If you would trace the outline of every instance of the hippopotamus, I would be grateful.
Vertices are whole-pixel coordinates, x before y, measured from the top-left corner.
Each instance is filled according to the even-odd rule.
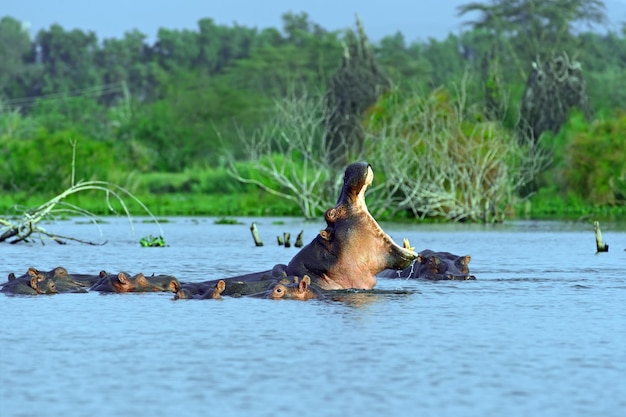
[[[169,292],[174,290],[180,284],[177,278],[171,275],[167,275],[163,274],[159,275],[154,275],[146,277],[149,285],[147,288],[142,287],[141,291],[165,292]]]
[[[323,298],[323,294],[319,289],[312,286],[310,277],[307,275],[301,278],[295,277],[291,282],[286,278],[270,286],[267,291],[258,295],[261,297],[275,299],[292,299],[303,300]]]
[[[285,272],[287,276],[309,276],[312,283],[323,290],[330,290],[354,288],[359,289],[372,289],[376,283],[376,275],[386,269],[405,269],[419,256],[412,249],[398,245],[387,235],[368,211],[364,195],[367,188],[372,183],[374,176],[371,166],[366,162],[357,162],[349,165],[345,170],[343,186],[335,207],[328,209],[325,214],[327,226],[307,245],[302,248],[291,260],[286,267]]]
[[[447,252],[437,252],[427,249],[420,252],[418,258],[407,268],[400,270],[385,270],[378,275],[379,277],[392,278],[439,280],[476,280],[475,276],[470,274],[468,265],[471,259],[469,255],[460,256]]]
[[[198,293],[197,291],[199,287],[197,286],[191,286],[179,285],[175,286],[172,290],[175,294],[174,299],[222,299],[221,294],[224,292],[226,285],[224,280],[218,280],[212,289],[208,289],[202,293]]]
[[[147,277],[142,273],[133,275],[123,272],[116,274],[108,274],[103,277],[89,289],[102,292],[114,292],[118,293],[133,292],[151,292],[174,291],[175,288],[180,285],[176,277],[165,275],[160,275]]]
[[[75,276],[69,274],[66,268],[60,266],[48,271],[40,271],[33,267],[29,268],[26,273],[17,278],[14,273],[10,273],[8,277],[8,282],[2,284],[2,292],[17,294],[32,294],[30,295],[76,292],[86,292],[87,282],[90,280],[94,280],[96,276],[86,275],[80,276],[83,280],[79,279]]]
[[[17,278],[13,272],[8,275],[8,281],[2,284],[0,291],[11,294],[20,295],[54,294],[58,292],[54,281],[40,273],[34,268],[29,268],[25,274]]]
[[[180,288],[172,292],[178,293],[182,289],[184,295],[193,296],[204,294],[213,290],[222,280],[225,286],[221,294],[224,296],[243,296],[255,294],[265,291],[273,284],[286,277],[284,270],[287,266],[283,264],[278,264],[273,269],[259,272],[251,273],[233,277],[229,277],[198,282],[180,282]],[[179,298],[185,298],[184,296]]]

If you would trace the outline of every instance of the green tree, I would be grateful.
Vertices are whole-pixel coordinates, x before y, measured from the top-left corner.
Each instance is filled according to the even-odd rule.
[[[150,48],[146,43],[146,35],[136,30],[126,33],[122,39],[105,39],[96,54],[95,61],[101,72],[101,82],[107,87],[102,96],[102,101],[108,105],[113,105],[121,99],[125,99],[125,94],[129,94],[141,101],[149,100],[154,97],[157,83],[162,70],[158,66],[156,62],[152,61]]]
[[[298,15],[288,14],[283,15],[284,27],[284,36],[274,29],[266,29],[260,33],[255,47],[251,50],[249,58],[238,60],[227,72],[233,86],[266,95],[272,98],[281,97],[291,93],[295,87],[301,90],[316,90],[325,86],[341,55],[341,46],[338,33],[325,31],[315,24],[309,21],[307,14]]]
[[[328,138],[326,142],[330,148],[330,165],[336,168],[343,167],[353,160],[361,155],[365,133],[362,123],[363,116],[368,109],[391,84],[389,80],[377,63],[361,22],[357,17],[357,34],[350,30],[346,34],[343,58],[339,67],[335,72],[328,86],[326,93],[326,126]]]
[[[157,36],[157,40],[153,48],[154,57],[161,67],[168,72],[172,73],[192,69],[200,53],[197,40],[197,33],[190,30],[172,30],[164,28],[159,28]]]
[[[41,68],[34,62],[34,55],[30,37],[27,30],[22,23],[10,17],[6,16],[0,20],[0,99],[15,98],[25,97],[30,95],[30,87],[36,78],[40,73]]]
[[[36,37],[36,46],[40,51],[40,58],[44,68],[44,75],[42,80],[40,92],[44,94],[53,94],[74,92],[82,90],[89,90],[89,93],[98,96],[101,91],[101,84],[99,71],[95,64],[95,55],[99,47],[97,38],[94,32],[85,33],[77,29],[67,32],[58,24],[53,24],[49,30],[40,30]]]
[[[458,13],[462,16],[473,13],[479,13],[476,20],[466,22],[474,29],[485,29],[493,36],[493,42],[502,44],[500,51],[507,51],[507,55],[516,65],[516,71],[522,80],[526,79],[529,63],[538,58],[548,58],[552,52],[566,51],[571,54],[581,47],[574,32],[584,24],[592,25],[596,24],[601,25],[606,22],[605,7],[601,0],[494,0],[490,2],[471,2],[458,7]]]
[[[404,36],[401,32],[397,32],[396,34],[382,38],[378,45],[374,47],[376,59],[379,64],[389,76],[394,84],[413,84],[417,81],[418,82],[424,83],[431,79],[433,72],[433,65],[427,58],[423,52],[425,48],[419,44],[413,44],[411,48],[407,47]]]

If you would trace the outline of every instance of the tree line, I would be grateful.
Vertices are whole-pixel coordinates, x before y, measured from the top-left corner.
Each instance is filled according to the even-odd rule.
[[[525,162],[505,151],[508,170],[536,165],[522,181],[507,178],[517,186],[504,192],[502,199],[510,199],[509,193],[549,186],[545,170],[559,162],[564,173],[575,169],[563,154],[580,155],[567,147],[582,126],[600,118],[622,132],[626,90],[614,87],[626,84],[626,24],[619,33],[580,30],[607,21],[602,0],[560,0],[555,2],[502,0],[465,4],[457,9],[460,16],[478,15],[460,35],[451,34],[445,39],[408,42],[399,31],[372,44],[366,37],[366,25],[332,32],[311,21],[307,13],[283,15],[283,27],[262,29],[219,25],[209,18],[199,19],[197,30],[160,29],[153,44],[140,31],[127,32],[123,38],[99,40],[93,32],[67,31],[57,24],[41,31],[32,39],[17,19],[7,16],[0,19],[0,115],[6,122],[0,135],[6,159],[0,186],[7,191],[23,188],[16,180],[20,173],[32,171],[33,178],[60,179],[64,170],[33,152],[47,148],[58,160],[68,156],[62,145],[68,138],[80,141],[90,156],[101,155],[97,163],[110,171],[120,166],[135,172],[181,172],[190,167],[225,166],[236,167],[239,162],[267,163],[304,131],[314,137],[297,150],[295,174],[302,181],[304,160],[318,168],[325,159],[330,170],[354,156],[389,161],[385,178],[424,176],[425,167],[404,161],[416,171],[391,172],[406,154],[373,153],[377,148],[376,135],[419,156],[428,146],[416,139],[438,122],[443,127],[432,139],[438,144],[430,151],[445,154],[449,163],[461,155],[477,157],[485,153],[484,140],[508,135],[538,158]],[[586,105],[546,93],[540,101],[524,102],[526,96],[538,97],[536,79],[546,76],[562,56],[583,72],[568,76],[568,85],[583,85]],[[619,158],[609,170],[614,202],[624,201],[624,165]],[[236,176],[284,193],[295,181],[282,181],[241,175],[235,170]],[[493,183],[495,168],[486,165],[472,192],[479,196],[481,188]],[[539,123],[532,119],[544,114],[554,102],[565,109],[555,117],[558,123]],[[433,180],[448,190],[430,191],[451,197],[469,192],[449,189],[450,177]],[[404,207],[419,216],[430,202],[421,197]],[[387,202],[410,200],[412,190],[396,191]],[[311,111],[312,120],[293,119],[303,107]],[[534,127],[520,140],[520,120]],[[482,217],[498,203],[482,201]],[[438,205],[438,216],[455,211]],[[454,138],[456,145],[441,142],[442,137]],[[258,155],[260,144],[271,155]],[[451,132],[450,120],[454,120],[459,131]],[[543,136],[543,149],[534,147]],[[570,129],[570,138],[558,138]],[[577,184],[558,184],[573,189]],[[478,175],[466,172],[465,179]]]

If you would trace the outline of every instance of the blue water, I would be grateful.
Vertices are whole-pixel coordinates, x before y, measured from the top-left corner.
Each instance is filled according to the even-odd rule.
[[[37,297],[0,295],[0,416],[294,416],[600,416],[624,416],[626,406],[626,225],[615,223],[601,224],[611,251],[596,255],[593,228],[587,223],[517,221],[499,225],[382,225],[397,242],[407,236],[417,250],[428,248],[473,256],[469,267],[478,280],[463,282],[432,282],[380,279],[376,288],[406,290],[406,294],[353,294],[342,300],[278,301],[249,298],[214,300],[172,300],[171,294],[63,294]],[[96,247],[77,244],[0,245],[2,275],[23,273],[30,265],[46,271],[62,264],[72,273],[96,273],[101,270],[172,274],[184,281],[199,281],[263,270],[288,261],[298,249],[276,246],[276,235],[303,231],[307,243],[324,225],[291,219],[278,226],[269,219],[241,219],[243,225],[215,225],[212,218],[177,218],[163,225],[168,248],[140,248],[139,237],[159,233],[152,224],[135,223],[133,233],[125,220],[111,219],[100,228],[68,221],[46,226],[53,232],[109,243]],[[255,248],[248,227],[256,220],[266,246]]]

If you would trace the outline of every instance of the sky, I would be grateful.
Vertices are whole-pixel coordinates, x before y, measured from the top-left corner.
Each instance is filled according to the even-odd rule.
[[[359,15],[371,41],[376,41],[387,35],[392,35],[399,31],[403,33],[407,42],[425,41],[430,38],[443,39],[450,33],[457,34],[466,28],[463,24],[468,18],[460,18],[455,11],[458,5],[480,0],[384,0],[380,1],[352,0],[145,0],[0,0],[0,17],[9,16],[29,24],[32,37],[41,29],[48,29],[53,23],[58,23],[67,31],[74,29],[95,32],[99,40],[110,38],[122,38],[126,32],[136,29],[148,36],[148,42],[154,42],[159,28],[196,30],[198,20],[211,17],[216,23],[231,26],[235,23],[243,26],[261,29],[267,27],[282,28],[281,15],[287,12],[299,13],[307,11],[311,21],[328,30],[343,29],[354,26],[355,14]],[[612,30],[619,30],[621,22],[626,21],[626,0],[605,0]]]

